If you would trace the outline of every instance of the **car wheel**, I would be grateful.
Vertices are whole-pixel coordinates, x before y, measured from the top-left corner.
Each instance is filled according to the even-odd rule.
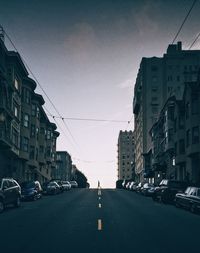
[[[195,204],[191,204],[190,209],[190,210],[192,213],[196,213],[196,205]]]
[[[0,200],[0,212],[1,214],[4,210],[4,204],[2,200]]]
[[[14,204],[15,207],[20,207],[21,201],[19,196],[18,196]]]
[[[34,195],[33,197],[33,201],[36,201],[37,199],[37,195]]]

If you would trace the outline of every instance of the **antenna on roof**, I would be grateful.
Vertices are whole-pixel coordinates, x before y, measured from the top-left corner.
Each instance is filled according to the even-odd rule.
[[[4,43],[5,41],[5,32],[2,26],[0,24],[0,38]]]

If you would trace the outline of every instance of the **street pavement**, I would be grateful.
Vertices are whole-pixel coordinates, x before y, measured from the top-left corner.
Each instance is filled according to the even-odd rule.
[[[200,215],[196,215],[182,209],[178,209],[171,205],[167,205],[155,202],[150,198],[131,192],[123,190],[107,189],[72,189],[74,190],[53,196],[45,196],[40,200],[32,202],[23,202],[20,208],[9,207],[0,216],[0,253],[63,253],[72,252],[76,253],[80,252],[101,253],[135,252],[142,253],[196,253],[200,252]]]

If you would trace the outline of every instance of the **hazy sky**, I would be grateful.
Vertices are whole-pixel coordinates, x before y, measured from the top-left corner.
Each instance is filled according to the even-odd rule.
[[[132,105],[134,84],[140,62],[142,57],[161,56],[166,51],[167,45],[171,43],[193,1],[194,0],[106,0],[79,1],[57,0],[0,0],[0,23],[14,42],[19,52],[26,60],[35,75],[63,117],[92,118],[103,119],[130,120],[132,116]],[[73,161],[87,176],[92,187],[98,186],[96,181],[100,180],[102,187],[114,187],[117,176],[117,142],[119,131],[133,129],[133,120],[127,128],[127,123],[115,123],[76,121],[67,120],[66,122],[74,138],[72,139],[61,119],[56,119],[62,130],[58,127],[61,134],[57,143],[58,150],[66,150],[72,155]],[[200,22],[199,16],[200,10],[200,4],[198,0],[178,39],[183,41],[183,46],[187,49],[199,32]],[[58,115],[44,96],[46,102],[45,107],[54,115]],[[43,94],[39,86],[37,92]],[[198,42],[195,48],[200,48]],[[53,123],[53,118],[49,117]],[[7,46],[11,48],[8,42]]]

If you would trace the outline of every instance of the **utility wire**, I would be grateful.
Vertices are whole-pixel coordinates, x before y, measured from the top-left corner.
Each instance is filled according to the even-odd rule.
[[[62,117],[58,110],[46,92],[34,74],[27,63],[21,53],[20,56],[22,60],[26,67],[29,71],[45,95],[52,106],[56,112],[60,117],[61,119]],[[63,122],[65,126],[71,137],[76,145],[77,145],[77,142],[75,140],[74,135],[73,137],[72,133],[64,120],[63,121]],[[4,33],[13,47],[16,51],[17,53],[18,51],[15,45],[12,40],[9,36],[5,31],[4,29]]]
[[[117,120],[103,119],[87,118],[83,118],[67,117],[63,117],[52,115],[52,114],[48,112],[49,114],[49,116],[62,119],[63,120],[68,119],[66,120],[79,121],[87,121],[102,122],[108,122],[121,123],[128,122],[130,121],[121,120]]]
[[[183,21],[178,31],[173,40],[171,44],[174,44],[175,40],[176,40],[179,34],[182,29],[182,28],[190,14],[193,8],[197,1],[198,0],[194,0],[191,7],[188,12]]]
[[[199,32],[195,39],[192,43],[188,49],[189,50],[190,50],[199,38],[200,36],[200,32]]]

